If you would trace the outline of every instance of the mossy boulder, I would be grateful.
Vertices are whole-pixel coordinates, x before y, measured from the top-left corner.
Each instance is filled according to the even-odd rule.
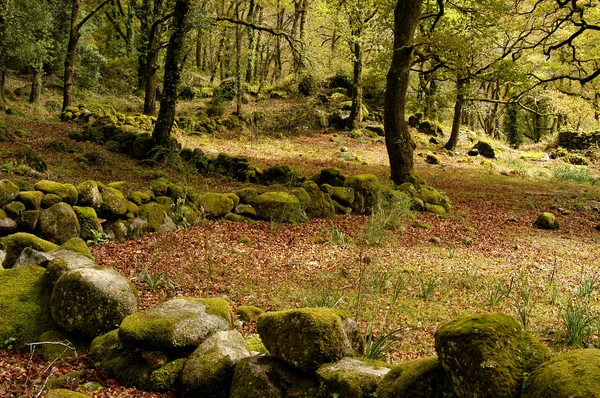
[[[287,165],[276,164],[264,170],[262,175],[260,179],[262,183],[266,185],[275,184],[285,185],[292,186],[297,185],[299,178],[296,172]]]
[[[153,180],[151,183],[151,190],[154,194],[156,196],[163,196],[167,194],[168,187],[170,183],[166,178],[160,178]]]
[[[85,394],[78,392],[62,388],[56,388],[48,391],[45,395],[46,398],[89,398],[89,396]]]
[[[363,214],[370,214],[377,202],[379,192],[381,185],[377,176],[370,174],[364,174],[360,175],[352,176],[346,178],[344,185],[344,187],[353,189],[355,195],[355,199],[351,205],[351,207],[354,213]]]
[[[34,232],[36,228],[38,217],[39,219],[40,210],[26,210],[22,213],[17,221],[18,227],[21,231],[26,232]]]
[[[478,141],[473,147],[472,149],[476,149],[481,156],[491,159],[495,159],[496,157],[495,151],[492,145],[489,143],[485,141]]]
[[[56,204],[40,213],[38,218],[37,229],[40,237],[57,244],[62,244],[74,237],[79,237],[80,231],[80,225],[76,214],[69,204],[62,202]]]
[[[95,337],[111,330],[118,326],[125,317],[136,312],[138,304],[138,297],[136,289],[130,281],[115,270],[101,267],[79,268],[65,273],[56,281],[50,302],[53,319],[67,332],[84,334],[89,337]]]
[[[73,210],[75,213],[80,226],[80,237],[84,240],[94,240],[95,236],[99,233],[103,232],[103,230],[95,210],[91,207],[87,207],[73,206]]]
[[[348,187],[332,187],[330,195],[332,200],[334,200],[344,207],[350,207],[355,199],[355,194],[353,189]],[[320,188],[323,189],[323,186]]]
[[[600,397],[600,350],[591,348],[570,351],[560,355],[542,364],[529,375],[524,384],[521,398],[564,398],[577,397],[596,398]]]
[[[236,308],[236,313],[241,320],[245,322],[256,321],[260,315],[264,314],[264,310],[255,306],[247,305],[243,305],[245,306],[240,306]]]
[[[105,218],[110,219],[116,218],[124,216],[127,212],[127,201],[124,194],[119,190],[115,188],[106,186],[102,191],[102,200],[100,208],[100,215]]]
[[[7,204],[16,199],[19,193],[19,187],[11,181],[7,180],[0,180],[0,206],[3,206]]]
[[[347,357],[333,363],[322,365],[316,372],[320,385],[320,393],[327,397],[336,395],[341,397],[354,398],[360,398],[373,396],[381,379],[390,371],[391,365],[384,362],[362,358],[349,358]]]
[[[324,218],[332,216],[335,214],[335,209],[330,196],[320,190],[318,185],[313,181],[309,180],[304,182],[301,186],[302,189],[306,191],[310,198],[310,203],[305,209],[307,216],[312,217]]]
[[[129,220],[126,222],[128,230],[128,235],[130,239],[135,239],[141,237],[149,232],[149,225],[147,220],[138,217],[131,220]]]
[[[559,222],[553,214],[549,212],[544,212],[538,216],[534,224],[537,227],[541,229],[551,230],[555,230],[559,229]]]
[[[17,221],[16,221],[12,218],[8,217],[4,211],[0,210],[0,235],[7,235],[16,232],[18,225]]]
[[[47,241],[29,233],[19,232],[2,239],[6,252],[6,256],[2,266],[5,268],[12,268],[18,258],[24,249],[28,247],[38,251],[47,252],[51,252],[57,250],[58,246],[51,242]]]
[[[86,243],[83,239],[76,237],[78,238],[73,238],[69,240],[60,246],[58,250],[63,250],[72,251],[82,255],[92,260],[94,260],[93,256]]]
[[[158,349],[195,348],[209,336],[217,331],[232,329],[232,311],[226,300],[218,298],[176,298],[164,302],[160,306],[131,315],[124,319],[119,328],[119,338],[124,342],[133,346],[152,349]]]
[[[178,227],[169,216],[166,207],[155,202],[149,202],[151,203],[144,204],[140,206],[140,217],[147,220],[148,224],[148,232],[163,232],[169,230],[175,229]]]
[[[70,271],[82,268],[93,268],[98,266],[93,259],[76,251],[68,250],[59,250],[51,253],[53,258],[46,267],[46,273],[49,279],[50,283],[54,285],[57,280],[64,274]]]
[[[128,196],[128,200],[134,203],[138,206],[149,202],[152,198],[147,192],[134,191]]]
[[[209,337],[202,343],[195,350],[186,360],[182,373],[182,386],[188,396],[217,397],[228,398],[233,376],[234,367],[240,360],[251,356],[248,346],[243,336],[237,331],[219,331]]]
[[[44,360],[51,362],[63,358],[73,357],[76,356],[76,350],[73,349],[64,345],[65,342],[69,342],[71,339],[68,335],[62,332],[54,330],[50,330],[40,334],[39,341],[48,343],[41,345],[41,350]]]
[[[185,358],[180,358],[165,351],[152,350],[148,351],[126,345],[118,338],[118,329],[95,338],[92,342],[90,348],[90,353],[98,368],[102,369],[123,383],[132,386],[149,391],[168,391],[180,386],[181,371],[185,362]]]
[[[298,198],[291,194],[284,192],[266,192],[266,193],[259,195],[253,200],[252,204],[256,211],[259,218],[264,220],[285,223],[292,223],[301,222],[306,220],[306,214],[303,212],[301,204]]]
[[[231,222],[236,222],[247,223],[252,224],[257,222],[252,218],[237,214],[233,213],[228,213],[222,218],[224,219]]]
[[[224,216],[228,213],[232,211],[235,205],[232,199],[226,194],[209,192],[201,195],[200,198],[200,205],[204,212],[208,217],[215,218],[220,218]]]
[[[56,204],[63,202],[62,198],[59,196],[55,194],[50,193],[48,194],[44,194],[44,195],[41,202],[41,208],[43,209],[47,209],[51,207]]]
[[[99,187],[97,182],[90,180],[81,183],[76,186],[78,193],[78,198],[77,205],[83,207],[90,207],[99,212],[102,202],[102,195]]]
[[[344,311],[327,308],[306,308],[266,313],[258,318],[257,329],[266,348],[271,354],[304,371],[313,371],[323,364],[336,361],[346,356],[354,356],[361,355],[364,347],[362,338],[359,334],[357,324]]]
[[[26,344],[39,341],[40,334],[51,328],[53,324],[49,309],[49,304],[52,287],[45,275],[44,268],[31,265],[5,270],[0,270],[0,324],[0,349],[15,347],[22,347]]]
[[[435,333],[435,347],[443,367],[450,379],[455,392],[461,397],[518,397],[525,377],[551,356],[547,348],[528,333],[524,331],[519,323],[511,316],[498,313],[487,313],[485,314],[462,317],[442,325]]]
[[[437,165],[441,163],[440,158],[436,155],[432,153],[430,153],[426,155],[426,161],[428,164]]]
[[[343,187],[346,177],[346,176],[342,174],[341,169],[333,167],[329,167],[321,170],[321,171],[311,178],[314,181],[319,185],[327,184],[336,187]]]
[[[235,207],[234,212],[235,214],[253,219],[257,219],[257,214],[255,209],[250,205],[246,204],[240,204]]]
[[[65,202],[70,205],[76,204],[78,199],[78,190],[74,185],[70,184],[64,184],[53,181],[47,180],[41,180],[34,185],[34,190],[43,192],[45,194],[53,194],[58,196]]]
[[[53,261],[53,256],[47,253],[38,251],[27,247],[21,253],[21,254],[15,263],[13,268],[15,268],[23,266],[34,265],[40,266],[45,268],[52,259]]]
[[[257,196],[261,194],[257,188],[251,187],[247,187],[239,190],[234,193],[240,198],[240,203],[245,204],[251,204]]]
[[[391,398],[408,396],[416,398],[453,398],[458,397],[454,391],[449,379],[448,379],[438,358],[426,358],[403,362],[395,367],[381,380],[377,389],[377,397],[382,398]]]
[[[448,197],[443,193],[438,191],[434,188],[427,185],[423,185],[416,193],[416,197],[420,198],[425,204],[428,204],[443,207],[446,212],[450,212],[452,208],[451,203]]]
[[[3,207],[4,210],[8,216],[16,220],[25,209],[25,205],[22,203],[18,201],[13,201]]]
[[[231,390],[230,393],[230,398],[264,398],[283,397],[296,398],[316,396],[318,385],[314,379],[301,372],[282,361],[276,358],[268,356],[258,356],[243,359],[235,366]]]
[[[44,193],[39,191],[21,191],[18,195],[18,200],[25,205],[25,210],[40,210],[42,200],[44,196]]]
[[[116,219],[116,220],[109,222],[104,225],[104,230],[108,238],[113,241],[117,241],[121,242],[125,241],[129,239],[129,230],[127,225],[127,221],[122,219]]]

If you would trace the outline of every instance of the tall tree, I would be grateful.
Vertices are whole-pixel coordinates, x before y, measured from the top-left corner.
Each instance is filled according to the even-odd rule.
[[[176,0],[175,6],[173,14],[173,19],[165,64],[165,68],[163,90],[157,121],[152,135],[155,146],[161,146],[165,147],[169,145],[171,131],[174,123],[177,97],[177,89],[179,84],[181,72],[185,58],[185,36],[188,29],[187,23],[191,0]]]
[[[400,184],[409,180],[413,169],[413,152],[415,145],[412,139],[405,119],[406,97],[409,81],[409,76],[414,48],[413,40],[421,12],[421,0],[398,0],[394,12],[394,38],[392,62],[386,78],[386,87],[384,115],[385,140],[390,164],[391,180],[396,184]]]
[[[70,31],[64,65],[63,101],[62,108],[63,111],[72,104],[72,90],[76,51],[78,42],[81,36],[81,30],[84,25],[105,6],[112,0],[105,0],[98,4],[97,7],[87,14],[84,18],[79,21],[79,16],[82,5],[82,0],[72,0],[71,16]]]

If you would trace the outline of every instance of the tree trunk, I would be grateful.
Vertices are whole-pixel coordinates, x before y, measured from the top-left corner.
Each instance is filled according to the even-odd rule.
[[[236,25],[235,35],[236,67],[236,84],[237,88],[236,101],[236,115],[241,117],[242,113],[242,79],[241,56],[241,34],[242,34],[240,25]],[[239,2],[236,8],[236,18],[239,19]]]
[[[72,0],[71,20],[69,37],[67,46],[67,50],[64,65],[65,69],[64,74],[63,98],[62,111],[72,104],[72,90],[74,70],[76,49],[80,35],[78,23],[80,7],[81,7],[81,0]]]
[[[169,42],[165,64],[165,72],[162,99],[161,97],[160,109],[155,127],[152,135],[155,146],[161,146],[165,147],[169,145],[171,131],[174,121],[176,108],[177,92],[185,50],[184,46],[186,29],[186,22],[191,0],[176,0],[171,29],[171,36]]]
[[[2,105],[4,110],[6,104],[5,93],[6,75],[6,71],[7,70],[4,69],[0,70],[0,102]]]
[[[251,83],[253,79],[254,65],[256,54],[256,50],[255,31],[249,26],[246,31],[248,38],[247,65],[246,69],[245,82],[247,83]],[[255,0],[250,0],[249,8],[247,16],[247,20],[251,23],[254,22],[255,6]]]
[[[363,54],[361,42],[361,32],[359,28],[355,28],[353,34],[353,51],[354,55],[353,66],[353,77],[352,100],[351,112],[347,123],[350,130],[357,128],[359,123],[362,121],[362,84]]]
[[[30,95],[29,102],[33,104],[38,104],[41,102],[42,84],[43,73],[42,65],[34,70],[32,78],[32,83]]]
[[[154,21],[151,26],[148,37],[148,46],[146,52],[145,70],[144,87],[145,91],[143,115],[157,115],[157,89],[159,81],[158,70],[163,28],[163,17],[161,17],[163,10],[163,0],[156,0],[154,4],[153,16],[152,20]]]
[[[202,48],[203,50],[202,41],[202,30],[198,28],[196,42],[195,56],[195,60],[196,68],[198,72],[202,72]]]
[[[444,148],[451,151],[455,150],[458,140],[459,136],[462,117],[462,111],[464,103],[464,94],[463,90],[468,80],[463,78],[457,78],[457,95],[455,103],[453,121],[450,137]]]
[[[385,140],[390,163],[391,179],[397,185],[409,180],[413,169],[413,157],[414,143],[410,135],[405,118],[406,94],[408,87],[410,70],[414,46],[412,44],[415,30],[419,20],[421,9],[421,0],[398,0],[394,12],[394,50],[391,65],[386,80],[386,88],[384,114]]]

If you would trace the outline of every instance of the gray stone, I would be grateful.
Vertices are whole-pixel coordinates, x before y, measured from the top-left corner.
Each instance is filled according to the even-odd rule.
[[[30,247],[26,247],[21,253],[13,267],[14,268],[21,266],[34,265],[40,266],[45,268],[55,257],[51,254],[40,251],[35,250]]]

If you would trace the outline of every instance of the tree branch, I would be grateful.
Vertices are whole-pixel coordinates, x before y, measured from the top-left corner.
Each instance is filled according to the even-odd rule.
[[[113,0],[106,0],[101,3],[91,12],[84,18],[83,18],[77,26],[77,31],[79,31],[86,22],[98,12],[106,5]]]

